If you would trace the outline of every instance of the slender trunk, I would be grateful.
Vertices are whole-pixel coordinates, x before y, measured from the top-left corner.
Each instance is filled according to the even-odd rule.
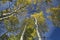
[[[26,29],[26,25],[21,36],[20,40],[23,40],[23,37]]]
[[[37,19],[35,17],[35,23],[36,27],[37,35],[39,39],[39,40],[43,40],[41,38],[41,36],[38,30]]]

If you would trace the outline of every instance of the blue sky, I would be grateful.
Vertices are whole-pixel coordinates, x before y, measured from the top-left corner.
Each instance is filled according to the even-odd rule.
[[[51,22],[50,20],[50,23],[47,19],[48,26],[49,24],[50,31],[45,34],[45,36],[48,38],[45,40],[60,40],[60,28],[54,26]],[[56,7],[58,6],[60,1],[58,3],[58,0],[53,0],[53,4],[55,8]]]
[[[60,40],[60,28],[54,27],[54,26],[50,20],[48,19],[46,19],[47,25],[49,28],[50,29],[49,32],[48,32],[44,35],[48,38],[45,40]],[[9,3],[7,1],[7,3],[1,6],[0,7],[0,11],[2,10],[6,10],[4,9],[9,8]],[[60,1],[60,0],[53,0],[53,3],[51,3],[55,6],[53,7],[57,7]],[[1,33],[1,27],[3,27],[0,22],[0,35]],[[45,12],[43,13],[46,13],[44,9],[42,7],[41,9]],[[11,2],[10,4],[13,6],[13,4]],[[45,14],[45,18],[47,15]],[[30,9],[29,8],[29,10],[30,10]],[[33,12],[33,11],[32,10],[32,12]]]

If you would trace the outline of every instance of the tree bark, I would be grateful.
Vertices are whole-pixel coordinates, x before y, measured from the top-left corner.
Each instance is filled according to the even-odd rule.
[[[36,29],[37,35],[39,39],[39,40],[43,40],[41,38],[40,32],[39,34],[38,28],[37,19],[35,17],[35,21]]]
[[[23,40],[23,38],[26,28],[26,24],[25,27],[21,36],[20,40]]]

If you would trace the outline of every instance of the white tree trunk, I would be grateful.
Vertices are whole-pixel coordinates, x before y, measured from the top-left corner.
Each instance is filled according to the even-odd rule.
[[[23,37],[26,29],[26,25],[21,36],[20,40],[23,40]]]
[[[39,40],[43,40],[41,38],[41,36],[38,30],[37,19],[35,17],[35,23],[36,27],[37,35],[39,39]]]

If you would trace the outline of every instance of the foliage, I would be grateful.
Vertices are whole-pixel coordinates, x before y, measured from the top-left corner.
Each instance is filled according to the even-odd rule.
[[[18,19],[14,16],[11,16],[8,21],[6,18],[4,21],[6,27],[8,31],[13,31],[15,29],[16,31],[16,27],[15,26],[19,23]]]
[[[18,19],[16,18],[18,17],[12,16],[9,18],[9,20],[12,25],[15,25],[19,23]]]
[[[8,40],[8,36],[5,34],[7,33],[3,34],[0,38],[0,40]]]
[[[21,31],[23,31],[24,27],[26,26],[26,30],[25,30],[24,37],[23,37],[23,40],[33,40],[37,36],[36,29],[35,29],[36,27],[35,27],[36,25],[35,25],[35,17],[37,21],[38,28],[39,32],[45,32],[48,31],[48,29],[45,21],[46,20],[45,17],[44,18],[43,11],[40,11],[40,4],[39,3],[41,3],[41,2],[43,3],[42,0],[38,0],[38,2],[40,2],[38,3],[39,6],[36,7],[39,7],[36,10],[40,11],[40,12],[32,14],[30,18],[27,18],[24,20],[23,25],[21,26],[21,28],[20,27]],[[9,32],[13,31],[13,32],[19,29],[17,29],[17,26],[15,26],[19,24],[19,21],[18,18],[16,16],[11,16],[11,17],[9,17],[8,19],[4,19],[4,22],[7,29],[8,31]],[[56,26],[60,27],[60,7],[57,7],[57,8],[51,8],[47,12],[49,12],[50,11],[51,12],[51,16],[50,17],[51,20],[52,20],[53,23]],[[37,3],[37,0],[34,0],[32,1],[32,0],[17,0],[17,1],[14,7],[14,10],[16,10],[16,7],[15,6],[19,6],[20,7],[19,5],[23,4],[25,6],[20,9],[19,9],[19,12],[20,12],[20,10],[21,10],[21,12],[27,11],[24,8],[26,5],[30,5],[30,7],[32,8],[32,11],[34,8],[30,4],[34,3],[35,4]],[[16,36],[12,34],[8,39],[8,40],[20,40],[20,37],[22,32]],[[7,12],[10,12],[10,9],[3,10],[3,13],[7,13]],[[52,0],[45,0],[44,2],[46,2],[48,4],[52,2]],[[3,3],[5,3],[7,0],[3,0]],[[24,16],[25,14],[20,14],[20,16]],[[18,11],[16,13],[18,13]],[[43,6],[43,5],[42,6]],[[51,5],[50,5],[51,6]],[[45,7],[45,6],[44,6]],[[22,9],[22,10],[21,9]],[[39,9],[39,10],[38,10]],[[2,13],[2,12],[1,12]]]
[[[17,39],[13,34],[7,39],[10,40],[17,40]]]
[[[27,26],[23,39],[26,40],[32,40],[35,36],[36,38],[36,31],[34,27],[34,19],[32,18],[28,18],[26,19],[25,20],[25,25]]]
[[[39,30],[44,32],[47,31],[48,31],[47,25],[46,25],[44,16],[42,10],[41,12],[33,14],[32,16],[31,14],[32,17],[37,19],[39,28]]]
[[[60,7],[56,7],[58,8],[52,8],[50,9],[51,15],[51,19],[53,23],[56,27],[60,27]]]
[[[12,34],[10,36],[8,39],[9,40],[20,40],[21,33],[20,35],[20,33],[16,35]]]
[[[8,0],[2,0],[3,4],[4,3]]]
[[[52,2],[52,0],[45,0],[47,3]]]

